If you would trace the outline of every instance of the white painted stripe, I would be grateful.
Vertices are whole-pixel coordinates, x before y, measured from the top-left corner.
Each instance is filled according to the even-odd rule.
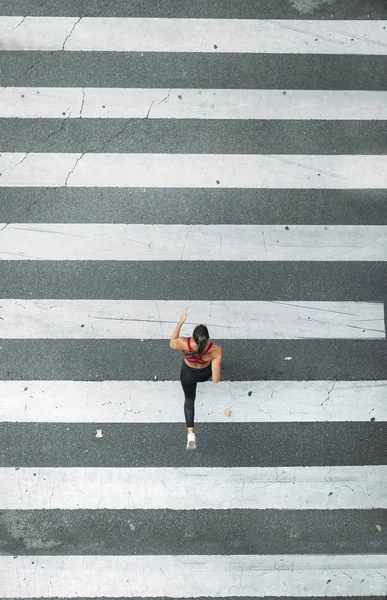
[[[387,555],[380,554],[352,555],[164,555],[114,556],[91,555],[81,556],[0,556],[0,598],[107,597],[160,597],[185,598],[243,596],[256,597],[273,596],[277,597],[336,596],[385,596],[387,589]]]
[[[147,18],[35,17],[6,17],[0,17],[0,34],[3,50],[87,51],[150,52],[269,53],[313,54],[350,54],[387,55],[387,21],[377,20],[348,21],[300,20],[187,19]]]
[[[11,87],[3,89],[0,95],[0,118],[112,118],[116,119],[131,118],[165,119],[272,119],[369,120],[387,120],[387,91],[300,90],[184,89],[100,88],[51,88]]]
[[[8,224],[0,224],[0,258],[10,260],[71,260],[166,261],[215,261],[387,261],[387,226],[349,226],[295,225],[287,228],[281,225],[189,225],[107,224]]]
[[[342,339],[385,339],[383,303],[359,302],[312,302],[196,301],[189,304],[190,316],[182,329],[182,335],[192,335],[193,326],[202,321],[207,324],[214,339],[315,339],[319,338]],[[169,340],[185,304],[180,301],[126,300],[59,300],[18,300],[2,299],[0,306],[0,337],[4,339],[129,339],[158,339]]]
[[[53,509],[75,510],[84,509],[170,509],[174,510],[279,509],[295,510],[370,509],[387,509],[387,466],[339,467],[226,468],[19,468],[0,468],[0,478],[4,492],[0,496],[0,510],[30,510]]]
[[[373,418],[378,422],[387,421],[387,381],[286,381],[251,381],[237,382],[223,381],[215,385],[212,381],[198,385],[197,391],[195,420],[199,423],[210,422],[232,423],[243,422],[338,422],[347,421],[366,422]],[[177,423],[182,421],[183,399],[180,381],[24,381],[0,381],[0,422],[84,423],[92,421],[96,423]],[[225,416],[224,409],[231,408],[231,416]],[[157,378],[162,378],[162,371],[154,373]]]
[[[203,154],[115,154],[93,153],[78,154],[68,153],[1,153],[0,158],[0,186],[31,187],[113,187],[234,188],[284,188],[307,189],[385,189],[387,185],[387,155],[299,155]]]

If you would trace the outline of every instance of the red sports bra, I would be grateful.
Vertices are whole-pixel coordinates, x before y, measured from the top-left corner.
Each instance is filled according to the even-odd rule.
[[[213,345],[211,341],[210,343],[203,353],[197,355],[191,356],[186,356],[184,357],[188,362],[200,364],[204,364],[210,361],[203,360],[202,357],[209,352],[209,351]],[[193,352],[192,348],[190,343],[191,337],[187,337],[187,341],[189,352]]]

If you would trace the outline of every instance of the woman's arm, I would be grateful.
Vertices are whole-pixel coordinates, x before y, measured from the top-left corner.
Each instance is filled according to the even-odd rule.
[[[217,355],[212,361],[211,366],[212,364],[212,378],[213,382],[217,383],[220,381],[221,371],[222,350],[219,346],[218,348],[219,348]]]
[[[181,328],[187,317],[187,309],[185,309],[182,314],[180,318],[172,335],[170,342],[170,347],[173,349],[179,349],[180,345],[179,341],[180,333]]]

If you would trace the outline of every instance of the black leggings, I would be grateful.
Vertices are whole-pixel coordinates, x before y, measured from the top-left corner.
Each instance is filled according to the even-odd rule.
[[[181,366],[180,380],[184,391],[185,397],[184,410],[187,428],[194,427],[194,406],[196,394],[197,382],[204,382],[211,378],[212,372],[211,363],[206,367],[197,369],[190,367],[183,361],[182,368]]]

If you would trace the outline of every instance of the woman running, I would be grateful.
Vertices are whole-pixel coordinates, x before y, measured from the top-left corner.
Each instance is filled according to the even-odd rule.
[[[197,383],[206,381],[210,379],[212,374],[212,380],[216,383],[220,381],[220,368],[222,357],[222,350],[220,346],[215,345],[210,341],[208,329],[205,325],[197,325],[194,330],[192,337],[180,337],[180,330],[187,317],[187,309],[182,314],[173,334],[171,338],[170,347],[183,353],[184,358],[181,369],[180,378],[185,397],[184,409],[188,435],[187,444],[187,450],[196,450],[196,439],[194,431],[194,407]]]

